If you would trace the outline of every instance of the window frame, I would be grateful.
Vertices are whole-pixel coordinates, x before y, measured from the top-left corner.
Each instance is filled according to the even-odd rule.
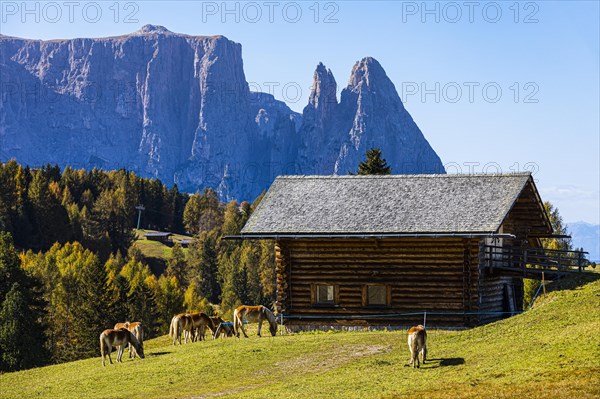
[[[314,307],[339,307],[339,285],[331,283],[317,283],[315,284],[311,284],[311,305]],[[333,300],[329,301],[319,302],[318,299],[318,293],[319,287],[333,287]]]
[[[390,308],[392,300],[391,299],[391,285],[382,283],[366,283],[368,284],[363,284],[362,289],[362,303],[363,307],[372,308]],[[369,296],[368,292],[370,287],[384,287],[385,291],[385,303],[370,304],[368,300]]]

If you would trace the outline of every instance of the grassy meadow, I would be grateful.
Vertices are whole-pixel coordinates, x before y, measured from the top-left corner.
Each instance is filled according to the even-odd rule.
[[[172,255],[172,246],[167,245],[158,241],[148,240],[143,235],[149,232],[155,232],[155,230],[134,229],[135,237],[134,245],[141,251],[146,261],[150,266],[154,273],[158,275],[162,273],[166,267],[168,261]],[[193,237],[179,234],[174,234],[170,237],[173,243],[186,239],[193,239]],[[183,248],[183,252],[187,254],[188,248]]]
[[[404,331],[303,333],[272,338],[228,339],[200,342],[174,347],[166,336],[146,341],[146,359],[131,360],[124,356],[124,363],[102,366],[99,357],[75,362],[0,375],[0,398],[8,398],[255,398],[484,398],[600,398],[600,280],[580,286],[566,284],[563,291],[551,292],[537,300],[532,310],[509,319],[466,331],[429,330],[428,335],[429,361],[419,369],[408,367],[409,355]]]

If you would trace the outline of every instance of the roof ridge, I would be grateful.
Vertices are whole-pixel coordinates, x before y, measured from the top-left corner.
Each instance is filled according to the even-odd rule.
[[[532,176],[531,172],[511,172],[509,173],[477,173],[471,174],[467,173],[461,174],[407,174],[385,175],[283,175],[277,176],[277,179],[395,179],[418,178],[461,178],[484,177],[515,177]]]

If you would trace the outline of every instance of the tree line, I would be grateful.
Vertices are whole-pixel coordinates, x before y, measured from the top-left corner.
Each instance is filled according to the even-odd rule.
[[[158,180],[142,178],[129,171],[75,170],[67,166],[63,171],[56,165],[46,165],[37,169],[22,166],[13,160],[0,165],[0,230],[10,232],[18,248],[48,250],[55,242],[64,243],[78,241],[105,260],[111,253],[127,251],[134,238],[131,230],[136,220],[136,205],[141,204],[145,205],[144,227],[184,233],[183,215],[188,195],[179,191],[176,184],[170,189]]]
[[[47,364],[74,360],[97,355],[98,336],[101,331],[123,321],[141,321],[149,337],[166,334],[172,315],[186,311],[218,312],[227,319],[235,307],[243,303],[271,305],[275,291],[273,243],[226,240],[224,236],[237,235],[261,198],[253,203],[232,201],[226,204],[219,201],[217,193],[211,189],[191,195],[179,192],[176,186],[169,189],[158,180],[142,178],[129,171],[76,170],[48,165],[35,170],[10,161],[0,166],[0,371],[9,371]],[[136,207],[139,203],[146,208],[141,227],[195,235],[188,251],[174,243],[164,274],[154,275],[140,250],[135,244]]]

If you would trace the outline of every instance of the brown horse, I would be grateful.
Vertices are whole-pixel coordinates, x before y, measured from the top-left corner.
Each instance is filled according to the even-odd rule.
[[[202,312],[193,313],[187,314],[192,320],[192,342],[199,340],[204,340],[205,332],[207,326],[211,331],[214,335],[216,328],[212,319],[206,314]]]
[[[424,325],[418,325],[410,328],[408,332],[408,344],[410,351],[411,355],[411,359],[410,364],[412,364],[414,369],[420,367],[419,358],[419,352],[421,355],[423,364],[425,364],[427,353],[426,341],[427,335]]]
[[[117,354],[117,362],[122,362],[122,356],[124,351],[124,347],[130,343],[132,344],[136,352],[142,359],[145,357],[143,347],[134,334],[125,328],[122,328],[117,330],[111,329],[104,330],[100,335],[99,342],[100,340],[100,348],[102,359],[102,365],[105,366],[105,357],[107,354],[111,364],[113,363],[111,357],[112,347],[118,347]]]
[[[201,325],[196,331],[196,339],[204,340],[205,339],[206,331],[206,325]],[[216,330],[212,331],[213,339],[217,329],[221,322],[223,322],[222,318],[218,316],[214,316],[216,317],[209,317],[212,321],[215,328],[215,329]]]
[[[116,323],[113,329],[117,330],[121,328],[125,328],[132,332],[138,340],[143,347],[144,336],[143,329],[141,322],[128,322],[128,321],[124,323]],[[134,347],[130,344],[128,345],[129,353],[129,358],[135,358],[137,354]]]
[[[184,342],[187,344],[188,337],[192,338],[193,325],[192,318],[187,314],[178,314],[173,317],[170,326],[169,335],[173,340],[173,345],[176,345],[177,340],[181,346],[181,335],[184,334]]]
[[[240,329],[246,338],[248,337],[244,328],[244,320],[251,322],[258,322],[258,336],[261,337],[261,330],[263,321],[266,320],[269,322],[271,336],[275,336],[277,332],[277,320],[270,310],[263,306],[251,306],[243,305],[234,310],[233,325],[235,336],[240,337]]]
[[[221,336],[226,337],[232,337],[234,334],[233,322],[226,322],[219,318],[221,322],[217,324],[217,328],[213,335],[213,339],[217,339]]]

